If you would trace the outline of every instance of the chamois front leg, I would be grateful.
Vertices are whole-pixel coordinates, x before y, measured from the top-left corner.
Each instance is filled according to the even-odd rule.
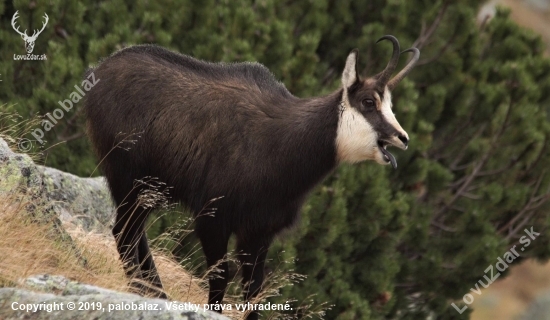
[[[144,228],[145,222],[149,211],[135,204],[131,206],[127,205],[118,208],[115,224],[112,231],[115,238],[118,252],[127,276],[131,279],[130,283],[132,288],[138,293],[142,295],[148,295],[166,299],[167,297],[163,291],[163,287],[149,248]]]
[[[237,251],[242,270],[242,284],[245,302],[251,302],[258,294],[261,291],[264,279],[264,267],[269,247],[272,241],[271,237],[262,236],[255,239],[251,238],[245,239],[237,239]],[[256,311],[253,311],[248,314],[247,320],[254,320],[258,319],[259,315]]]
[[[209,295],[208,302],[210,305],[215,304],[221,304],[223,300],[228,281],[228,264],[225,260],[227,252],[227,247],[230,235],[216,219],[216,217],[202,216],[197,219],[197,223],[195,231],[200,241],[205,255],[208,269],[214,267],[218,270],[209,275]],[[221,308],[210,307],[211,309],[221,313]]]

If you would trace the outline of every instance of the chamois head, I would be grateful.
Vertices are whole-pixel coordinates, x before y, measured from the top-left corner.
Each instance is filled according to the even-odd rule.
[[[354,48],[348,56],[342,76],[343,90],[339,122],[336,142],[339,161],[353,163],[365,160],[374,160],[380,164],[391,164],[395,169],[397,164],[393,155],[386,150],[386,146],[394,146],[404,150],[408,145],[409,137],[397,121],[392,110],[391,92],[395,87],[410,71],[418,60],[420,52],[415,48],[408,49],[400,53],[414,52],[413,58],[395,77],[390,78],[398,63],[400,52],[399,41],[389,34],[376,41],[388,40],[393,43],[393,54],[385,69],[373,77],[361,80],[357,72],[357,64],[358,50]]]

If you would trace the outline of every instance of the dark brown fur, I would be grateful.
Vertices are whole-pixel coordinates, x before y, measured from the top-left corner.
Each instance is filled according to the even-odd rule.
[[[127,48],[116,53],[91,70],[100,81],[87,95],[85,104],[89,133],[116,202],[119,206],[114,233],[121,258],[128,274],[146,280],[158,288],[162,288],[142,227],[150,210],[135,205],[140,188],[134,189],[134,182],[147,176],[156,177],[171,188],[171,201],[185,203],[196,215],[212,198],[223,197],[210,206],[218,208],[214,216],[198,217],[195,231],[201,241],[209,267],[226,255],[229,236],[235,233],[242,266],[246,300],[257,294],[263,282],[263,265],[269,245],[276,234],[293,224],[307,193],[336,166],[335,141],[342,90],[321,98],[301,99],[293,96],[264,66],[254,63],[223,64],[207,63],[154,46],[144,45]],[[209,304],[222,301],[226,285],[227,263],[221,263],[222,277],[210,280]],[[135,144],[120,141],[123,137],[138,132]],[[143,292],[152,292],[143,285],[135,284]]]
[[[350,161],[370,159],[363,152],[361,139],[367,139],[372,147],[386,155],[386,160],[396,166],[395,159],[384,149],[389,144],[405,149],[408,143],[408,136],[393,117],[380,110],[386,87],[392,89],[414,66],[421,54],[415,47],[402,52],[413,52],[414,56],[404,69],[390,80],[400,55],[397,38],[387,35],[378,40],[391,40],[394,50],[388,66],[378,76],[362,81],[356,73],[357,50],[353,50],[348,57],[342,79],[346,90],[340,89],[324,97],[302,99],[295,97],[262,65],[255,63],[222,64],[205,62],[151,45],[134,46],[119,51],[88,72],[93,73],[98,82],[86,96],[85,106],[89,133],[118,208],[113,232],[127,275],[142,280],[132,283],[139,292],[166,297],[147,243],[143,225],[154,206],[144,206],[140,194],[149,187],[135,182],[152,176],[169,187],[170,201],[186,204],[197,217],[195,230],[201,242],[208,266],[216,265],[226,256],[229,237],[235,233],[242,273],[246,301],[252,299],[261,289],[267,251],[275,235],[295,222],[300,208],[308,192],[334,169],[341,154],[349,156],[346,152],[355,152],[364,158],[358,159],[351,156]],[[337,157],[337,135],[344,93],[349,103],[369,124],[369,133],[349,139],[343,134],[343,152]],[[221,275],[210,279],[209,304],[221,303],[227,286],[227,262],[220,262]],[[214,215],[199,215],[204,207],[217,198],[210,206],[217,208]],[[248,318],[257,320],[258,314],[254,312]]]

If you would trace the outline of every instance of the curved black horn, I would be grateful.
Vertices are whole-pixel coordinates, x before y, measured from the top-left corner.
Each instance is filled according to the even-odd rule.
[[[420,51],[416,48],[409,48],[400,53],[414,52],[413,56],[406,66],[393,78],[389,81],[387,85],[390,90],[393,90],[402,79],[412,70],[419,59],[420,53]]]
[[[382,72],[375,76],[378,82],[384,85],[388,82],[398,63],[400,52],[400,48],[398,40],[394,36],[390,35],[385,35],[375,42],[378,43],[383,40],[388,40],[392,42],[393,46],[393,52],[389,62],[386,67]]]

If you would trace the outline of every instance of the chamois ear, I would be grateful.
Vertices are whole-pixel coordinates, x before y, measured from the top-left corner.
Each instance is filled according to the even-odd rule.
[[[342,83],[344,88],[348,88],[352,86],[355,82],[359,81],[356,68],[358,55],[358,49],[353,49],[347,57],[345,67],[342,76]]]

